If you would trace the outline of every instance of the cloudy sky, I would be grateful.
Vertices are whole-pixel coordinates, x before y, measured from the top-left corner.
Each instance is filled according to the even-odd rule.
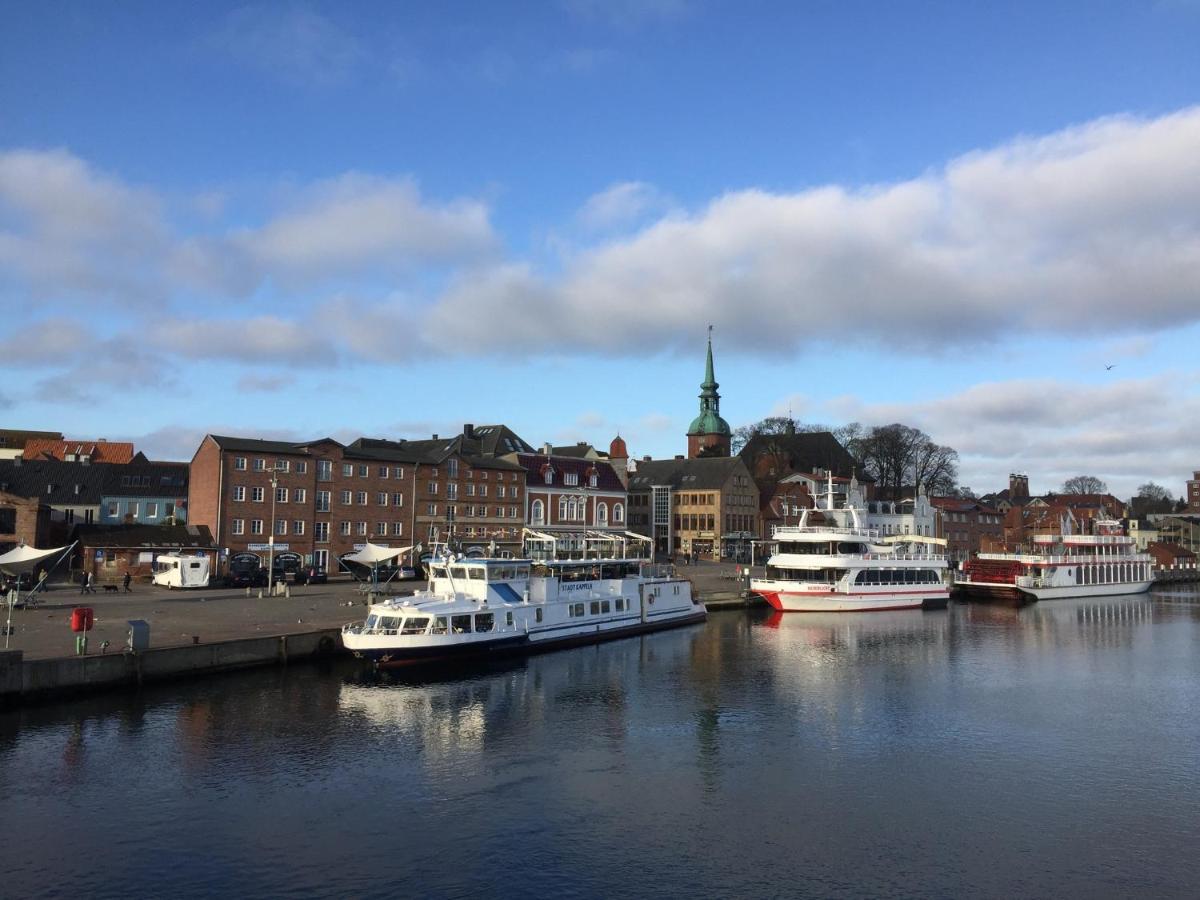
[[[0,425],[133,440],[152,457],[188,459],[206,431],[261,437],[419,437],[502,420],[533,443],[584,440],[603,446],[619,431],[636,456],[682,453],[703,370],[705,327],[712,323],[723,414],[734,427],[788,411],[805,422],[915,425],[961,452],[962,482],[981,492],[1005,487],[1009,471],[1028,472],[1034,492],[1053,490],[1074,474],[1094,474],[1125,495],[1151,479],[1179,495],[1200,458],[1200,2],[735,2],[720,0],[547,0],[543,2],[402,4],[6,4],[0,42]]]

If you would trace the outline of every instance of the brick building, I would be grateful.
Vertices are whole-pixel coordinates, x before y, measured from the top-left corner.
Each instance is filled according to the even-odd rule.
[[[1185,502],[1186,504],[1185,511],[1192,513],[1200,513],[1200,471],[1194,471],[1193,478],[1187,481],[1186,486]]]
[[[0,490],[0,553],[6,552],[21,544],[44,549],[51,546],[50,537],[51,509],[34,497],[27,497],[4,490]]]
[[[1004,536],[1004,517],[1001,512],[974,499],[936,496],[930,498],[930,503],[939,513],[937,521],[937,536],[947,540],[947,554],[951,561],[962,561],[970,558],[985,546],[992,548],[1002,543]]]
[[[525,473],[526,492],[525,525],[534,532],[554,538],[556,552],[562,555],[583,555],[588,549],[597,549],[603,544],[608,552],[615,552],[626,527],[627,493],[614,467],[594,453],[564,455],[548,445],[539,453],[514,454],[507,458],[521,466]]]

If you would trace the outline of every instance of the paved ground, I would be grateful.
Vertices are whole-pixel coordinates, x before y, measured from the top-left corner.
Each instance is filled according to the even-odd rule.
[[[132,594],[98,591],[90,595],[81,595],[77,586],[56,585],[42,595],[38,607],[13,610],[8,649],[23,650],[26,658],[47,658],[75,655],[75,635],[70,629],[71,610],[78,606],[93,607],[96,627],[89,633],[89,654],[101,653],[104,640],[109,642],[108,652],[119,652],[125,646],[129,619],[149,622],[152,648],[192,644],[194,636],[203,642],[334,628],[363,618],[365,599],[354,582],[344,577],[323,585],[290,587],[290,597],[259,596],[259,589],[204,589],[180,591],[135,584]],[[733,564],[702,563],[677,567],[677,574],[691,579],[701,597],[737,591]],[[408,593],[425,582],[409,582],[397,587],[397,593]],[[0,627],[5,621],[9,611],[6,604],[0,607]],[[5,638],[0,635],[0,649],[4,649]]]

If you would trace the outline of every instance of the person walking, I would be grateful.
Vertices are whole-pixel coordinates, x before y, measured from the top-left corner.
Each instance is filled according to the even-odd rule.
[[[36,590],[37,593],[43,593],[46,588],[47,573],[44,567],[39,569]]]
[[[132,579],[131,573],[127,570],[124,574],[123,578],[123,582],[124,592],[131,592],[131,587],[130,587]]]
[[[89,571],[86,576],[85,589],[85,593],[92,594],[94,593],[94,574]]]
[[[86,572],[81,572],[79,577],[80,589],[80,595],[88,593],[88,586],[89,574]]]

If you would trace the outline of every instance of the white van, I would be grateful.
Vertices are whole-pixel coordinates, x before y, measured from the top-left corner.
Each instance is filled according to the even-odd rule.
[[[176,553],[159,555],[154,562],[153,584],[173,588],[203,588],[209,586],[210,570],[210,559],[204,554],[188,555]]]

